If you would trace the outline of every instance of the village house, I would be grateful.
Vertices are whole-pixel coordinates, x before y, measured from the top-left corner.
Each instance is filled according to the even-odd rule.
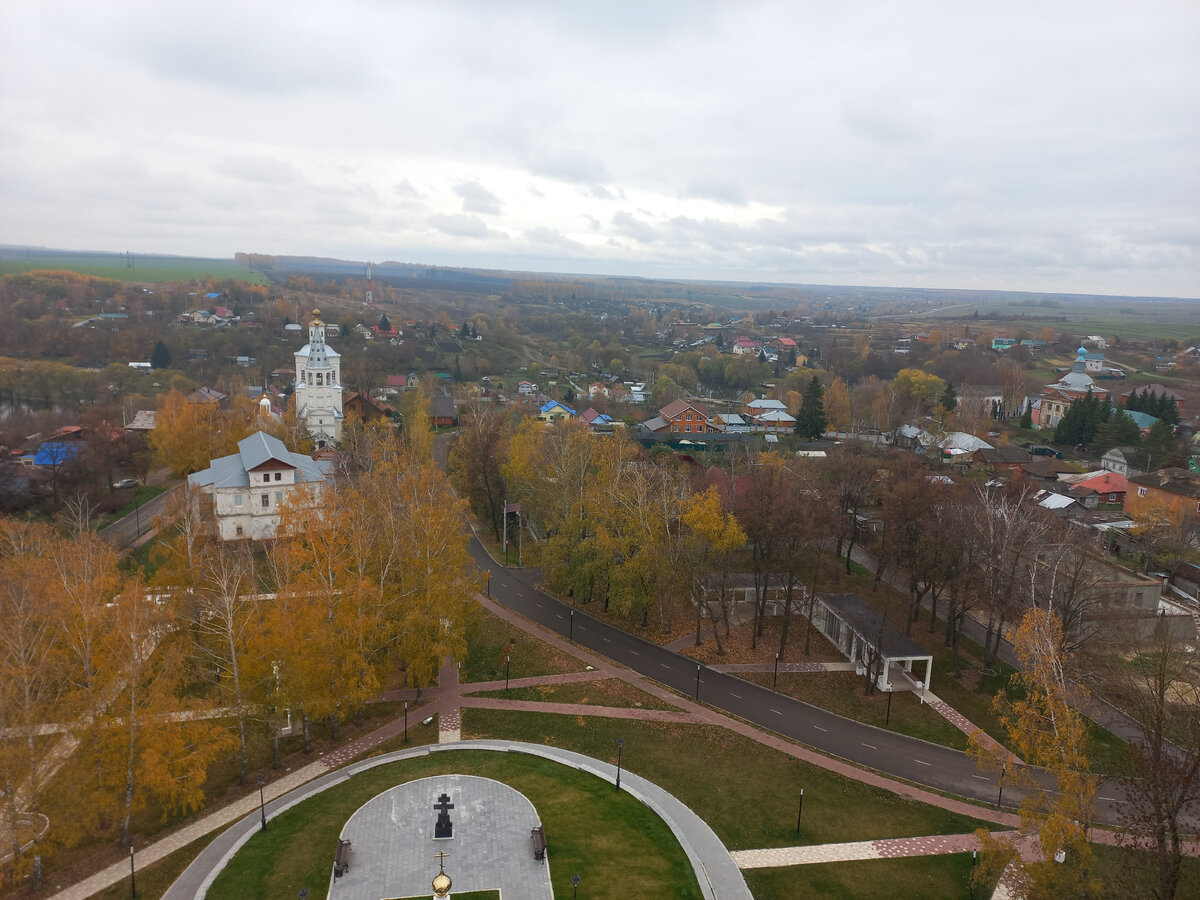
[[[523,380],[518,383],[518,394],[522,396],[534,396],[538,391],[538,384]]]
[[[358,392],[353,392],[346,397],[343,404],[345,414],[353,414],[364,422],[371,422],[389,418],[393,410],[382,402]]]
[[[558,401],[551,400],[542,405],[539,411],[538,417],[541,421],[549,423],[560,421],[567,418],[572,418],[576,416],[576,412]]]
[[[757,355],[763,348],[763,343],[746,337],[739,337],[731,349],[732,355]]]
[[[211,461],[209,468],[189,476],[188,483],[199,488],[212,497],[220,537],[226,541],[246,539],[261,540],[274,537],[279,526],[280,511],[285,504],[298,502],[319,510],[323,490],[331,479],[332,464],[288,451],[281,440],[259,431],[239,442],[237,453]]]
[[[609,416],[599,412],[593,408],[590,408],[583,413],[579,417],[592,431],[601,432],[608,432],[613,430],[615,424],[613,419]]]
[[[1145,393],[1169,398],[1174,401],[1181,415],[1183,411],[1183,398],[1169,388],[1160,383],[1149,383],[1121,394],[1121,406],[1126,406],[1134,394],[1140,396]]]
[[[1021,448],[1009,446],[989,447],[976,449],[971,456],[972,462],[998,470],[1012,470],[1025,463],[1032,461],[1032,455],[1026,450]]]
[[[1135,464],[1139,458],[1144,462],[1145,458],[1145,453],[1132,447],[1114,447],[1104,453],[1101,458],[1101,468],[1125,476],[1140,474],[1142,470],[1137,468]]]
[[[440,395],[433,398],[431,406],[431,419],[434,427],[451,427],[458,423],[457,411],[453,397],[446,395]]]
[[[1070,493],[1086,506],[1088,497],[1086,492],[1090,491],[1096,495],[1092,507],[1097,503],[1124,503],[1127,489],[1127,477],[1122,475],[1102,469],[1085,473],[1065,473],[1059,475],[1059,481],[1071,486]]]
[[[1177,527],[1187,523],[1195,523],[1200,520],[1200,479],[1188,470],[1179,468],[1166,468],[1153,473],[1138,475],[1129,478],[1125,504],[1125,512],[1137,520]]]

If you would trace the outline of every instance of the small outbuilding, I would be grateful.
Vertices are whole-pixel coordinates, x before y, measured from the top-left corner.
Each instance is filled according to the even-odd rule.
[[[876,686],[882,691],[913,690],[923,698],[930,685],[932,669],[932,655],[913,640],[893,626],[878,612],[852,592],[819,595],[815,606],[812,624],[864,673],[870,667],[877,666]],[[923,678],[914,678],[913,664],[924,662]],[[892,681],[894,675],[903,682],[898,685]]]

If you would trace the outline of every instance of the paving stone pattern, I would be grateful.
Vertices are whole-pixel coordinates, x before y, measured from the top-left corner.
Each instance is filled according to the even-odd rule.
[[[430,895],[432,878],[439,873],[437,852],[446,852],[445,871],[453,880],[452,894],[462,891],[499,890],[503,896],[531,900],[553,900],[549,869],[553,838],[545,861],[534,860],[530,830],[541,823],[529,798],[499,781],[468,775],[441,775],[402,784],[376,796],[354,813],[342,830],[341,838],[353,842],[349,870],[330,884],[329,900],[377,900],[381,897]],[[433,807],[442,792],[450,795],[453,837],[435,840],[433,836],[437,813]]]
[[[731,855],[741,868],[762,868],[848,861],[964,853],[979,847],[978,839],[972,834],[955,834],[790,847],[732,851]]]

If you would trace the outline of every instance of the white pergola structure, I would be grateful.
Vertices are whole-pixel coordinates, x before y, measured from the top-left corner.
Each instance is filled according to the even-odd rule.
[[[882,691],[913,690],[923,698],[930,685],[933,656],[912,639],[895,628],[853,592],[819,595],[814,610],[813,625],[843,653],[848,660],[865,669],[876,655],[882,658],[882,666],[876,684]],[[924,678],[914,678],[913,665],[924,661]],[[898,675],[901,683],[892,682],[892,674]]]

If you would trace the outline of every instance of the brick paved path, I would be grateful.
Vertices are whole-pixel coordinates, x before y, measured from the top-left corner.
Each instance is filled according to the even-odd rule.
[[[1022,760],[977,726],[931,691],[926,691],[926,704],[961,731],[969,736],[976,732],[980,734],[979,740],[986,746],[995,752],[1004,755],[1010,764],[1023,764]]]
[[[972,834],[954,834],[854,842],[733,851],[731,855],[741,868],[746,869],[848,861],[966,853],[979,847],[978,838]]]

